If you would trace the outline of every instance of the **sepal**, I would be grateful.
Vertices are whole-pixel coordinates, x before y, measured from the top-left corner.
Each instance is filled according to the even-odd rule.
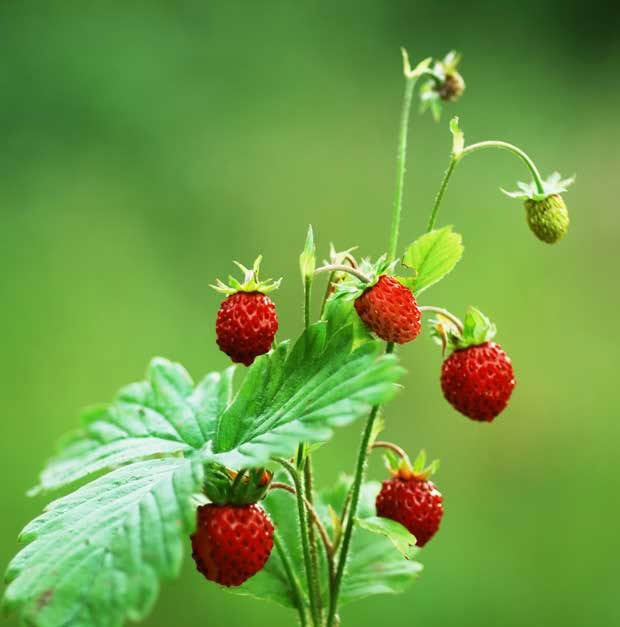
[[[457,318],[451,319],[440,314],[431,321],[431,334],[442,347],[442,353],[448,350],[459,350],[471,346],[480,345],[492,340],[496,334],[496,325],[485,315],[479,310],[470,306],[460,327],[456,322]]]
[[[508,191],[500,188],[503,193],[511,198],[520,199],[529,199],[537,201],[543,200],[553,195],[558,195],[567,191],[570,186],[575,182],[575,175],[566,179],[562,179],[560,173],[556,171],[550,175],[547,179],[542,181],[543,185],[543,193],[539,192],[535,182],[526,183],[520,181],[516,183],[520,190]]]
[[[239,291],[248,292],[260,292],[264,294],[274,291],[278,289],[282,280],[281,278],[276,281],[270,279],[262,281],[259,278],[259,270],[263,255],[259,255],[251,268],[247,268],[237,261],[234,262],[244,274],[243,282],[240,282],[230,275],[228,285],[219,279],[216,280],[216,285],[209,285],[214,289],[219,292],[226,295],[231,295]]]
[[[384,457],[386,467],[392,476],[397,476],[404,479],[409,479],[413,478],[426,480],[438,471],[440,464],[439,459],[435,459],[431,463],[427,465],[427,457],[426,452],[423,448],[412,463],[408,455],[399,456],[393,451],[388,449]]]
[[[264,468],[245,469],[238,472],[231,470],[220,464],[210,463],[205,466],[205,480],[203,486],[203,492],[210,501],[218,505],[244,505],[256,503],[263,498],[269,489],[273,474]]]

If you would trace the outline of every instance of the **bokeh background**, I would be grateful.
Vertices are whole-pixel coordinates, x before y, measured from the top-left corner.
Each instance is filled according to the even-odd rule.
[[[468,304],[478,305],[498,322],[499,340],[513,357],[519,383],[509,409],[490,426],[471,423],[443,402],[438,383],[440,353],[427,335],[399,352],[408,370],[405,392],[389,407],[387,436],[413,451],[422,446],[443,460],[438,482],[445,495],[446,514],[440,535],[422,552],[425,573],[407,595],[372,598],[342,610],[344,625],[375,625],[383,621],[446,626],[619,625],[617,597],[619,548],[618,283],[619,194],[620,10],[616,3],[597,1],[417,2],[391,1],[150,2],[3,2],[0,8],[0,303],[1,478],[0,560],[4,567],[16,550],[16,534],[46,503],[24,497],[59,435],[75,425],[80,407],[110,398],[121,385],[140,378],[155,353],[183,362],[195,377],[228,364],[214,344],[214,319],[220,298],[207,284],[231,272],[233,258],[248,263],[262,251],[265,275],[286,277],[277,296],[283,338],[297,335],[303,325],[297,259],[308,223],[313,223],[322,256],[331,242],[376,256],[387,248],[397,126],[402,88],[399,46],[406,45],[415,59],[461,49],[467,93],[436,125],[428,115],[413,119],[402,236],[404,246],[423,228],[450,152],[449,117],[457,112],[469,142],[493,138],[516,142],[534,157],[543,173],[579,174],[576,186],[565,195],[573,218],[569,236],[554,248],[540,243],[527,230],[521,204],[499,194],[528,175],[517,160],[504,152],[482,152],[459,167],[446,196],[439,223],[453,223],[463,233],[467,251],[456,272],[422,299],[461,313]],[[147,625],[291,625],[295,617],[277,606],[232,596],[201,579],[188,558],[181,579],[166,586]],[[360,428],[356,425],[343,430],[317,454],[318,484],[329,485],[337,472],[352,467]],[[380,459],[371,463],[371,476],[383,478]]]

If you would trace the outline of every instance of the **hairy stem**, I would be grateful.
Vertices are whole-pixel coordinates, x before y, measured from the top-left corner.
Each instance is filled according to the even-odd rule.
[[[325,535],[322,536],[323,542],[329,541],[322,524],[313,506],[313,482],[311,456],[307,455],[304,468],[304,480],[306,497],[305,501],[307,510],[309,533],[310,548],[311,552],[312,566],[316,579],[320,582],[319,558],[318,553],[318,543],[315,530],[315,523]],[[331,559],[330,554],[328,550],[328,559]],[[321,615],[322,613],[322,603],[321,605]]]
[[[313,569],[309,535],[308,520],[306,510],[306,501],[304,484],[299,475],[297,468],[284,459],[280,458],[275,459],[286,469],[294,483],[297,498],[298,514],[304,559],[310,602],[311,613],[314,624],[319,627],[322,623],[321,613],[321,602],[318,575]]]
[[[439,208],[449,181],[458,161],[458,159],[452,156],[448,167],[446,171],[434,203],[433,209],[427,226],[427,232],[430,232],[434,228],[436,221]]]
[[[343,519],[344,529],[336,573],[330,596],[330,605],[327,626],[334,627],[338,622],[338,599],[351,543],[362,485],[366,470],[370,439],[372,435],[374,424],[379,412],[379,406],[374,406],[371,411],[362,435],[353,481],[350,492],[346,521]],[[396,179],[388,257],[390,262],[395,259],[398,246],[406,165],[408,125],[412,99],[418,76],[407,71],[409,65],[406,53],[403,52],[405,67],[405,89],[403,99],[399,129],[396,168]],[[386,348],[386,353],[392,353],[394,349],[394,344],[390,342]]]
[[[303,592],[295,574],[292,564],[277,531],[274,534],[274,544],[281,560],[297,602],[297,607],[301,626],[306,627],[308,623],[306,612],[306,605]]]
[[[402,205],[404,186],[404,176],[406,168],[407,139],[408,133],[408,127],[411,104],[415,86],[417,80],[417,76],[406,76],[405,83],[405,90],[403,100],[399,131],[396,170],[396,179],[389,247],[388,254],[388,262],[395,260],[398,243],[402,209]]]

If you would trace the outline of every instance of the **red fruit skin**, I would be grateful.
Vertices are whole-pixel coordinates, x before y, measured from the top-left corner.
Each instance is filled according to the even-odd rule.
[[[418,336],[421,326],[420,322],[421,316],[416,300],[410,290],[392,277],[383,274],[375,285],[364,291],[355,301],[355,308],[360,318],[377,336],[386,341],[402,344],[412,341]]]
[[[197,509],[197,530],[191,537],[193,558],[199,571],[208,579],[225,586],[239,586],[263,568],[269,557],[273,546],[274,527],[262,508],[254,504],[241,506],[207,504]]]
[[[445,398],[460,412],[473,420],[491,422],[506,406],[516,383],[510,358],[506,354],[499,345],[493,342],[487,342],[480,345],[472,346],[453,352],[442,364],[441,385]]]
[[[269,351],[278,328],[278,321],[275,306],[269,297],[260,292],[245,292],[239,291],[226,298],[222,303],[217,314],[216,327],[216,334],[218,347],[231,358],[233,362],[242,363],[247,366],[251,365],[256,357]]]
[[[382,487],[376,499],[376,507],[377,515],[397,521],[407,528],[416,538],[418,547],[422,547],[432,538],[439,528],[443,515],[443,497],[432,482],[426,479],[414,476],[409,479],[397,476],[383,482]]]

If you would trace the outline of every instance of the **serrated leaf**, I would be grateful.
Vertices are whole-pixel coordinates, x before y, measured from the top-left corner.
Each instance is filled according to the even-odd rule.
[[[421,236],[408,247],[403,257],[403,264],[416,270],[415,287],[414,291],[416,295],[421,293],[429,287],[439,281],[452,271],[462,256],[464,250],[461,235],[453,231],[451,226],[447,226],[440,229],[434,230]]]
[[[375,516],[366,518],[358,518],[356,521],[360,527],[373,533],[385,536],[390,540],[401,555],[406,559],[411,559],[415,553],[416,538],[401,524],[393,520],[386,518]]]
[[[262,464],[274,455],[292,456],[299,442],[319,442],[327,440],[331,436],[333,427],[346,425],[367,413],[373,405],[384,403],[394,396],[398,388],[396,382],[404,372],[392,355],[384,355],[382,343],[370,340],[354,348],[354,334],[351,324],[334,330],[327,322],[319,322],[310,326],[293,346],[286,342],[281,343],[273,353],[258,358],[250,368],[237,396],[219,419],[216,438],[212,450],[205,450],[205,457],[234,468]]]
[[[155,601],[159,587],[159,578],[170,579],[178,574],[187,537],[195,523],[195,508],[189,499],[202,483],[202,467],[182,457],[138,462],[114,471],[92,482],[73,493],[51,503],[44,513],[26,526],[19,539],[29,544],[19,552],[9,565],[6,578],[9,583],[2,603],[7,609],[20,609],[23,623],[40,627],[57,627],[61,625],[96,625],[102,627],[122,625],[125,619],[138,620],[146,615]]]
[[[179,365],[160,358],[154,358],[147,371],[147,380],[124,387],[109,406],[87,411],[82,416],[83,427],[63,439],[60,453],[49,462],[41,475],[39,485],[32,492],[55,489],[108,469],[147,457],[188,453],[201,447],[214,436],[216,418],[229,403],[234,368],[230,368],[223,373],[211,373],[195,387],[188,373]]]

